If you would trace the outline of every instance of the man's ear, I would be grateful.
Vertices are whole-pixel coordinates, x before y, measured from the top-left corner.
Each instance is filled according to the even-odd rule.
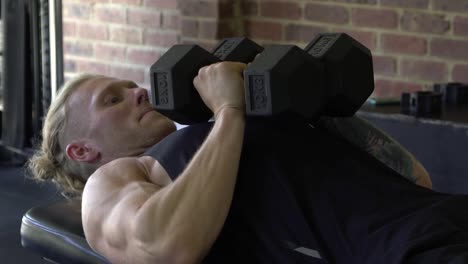
[[[67,145],[66,150],[66,155],[67,155],[69,159],[80,162],[92,163],[97,162],[98,158],[100,157],[100,153],[95,146],[92,145],[83,141],[74,141]]]

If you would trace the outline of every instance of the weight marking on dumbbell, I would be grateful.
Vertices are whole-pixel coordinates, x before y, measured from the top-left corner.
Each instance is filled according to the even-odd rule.
[[[332,45],[336,39],[337,39],[338,35],[323,35],[325,36],[321,36],[313,46],[311,50],[310,49],[310,54],[313,56],[318,57],[322,56],[324,52],[328,50],[330,45]]]
[[[222,44],[221,44],[219,49],[214,53],[215,56],[222,60],[224,60],[225,54],[231,52],[231,51],[236,43],[238,41],[234,40],[227,40]]]
[[[267,107],[267,95],[265,87],[265,79],[263,75],[251,75],[253,76],[249,76],[251,100],[251,110],[255,112],[258,112],[265,111]]]
[[[157,87],[158,95],[156,100],[158,105],[164,105],[169,103],[168,74],[166,73],[155,73],[157,82]]]

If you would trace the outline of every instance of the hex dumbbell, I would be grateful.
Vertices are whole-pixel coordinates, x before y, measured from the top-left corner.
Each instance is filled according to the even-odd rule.
[[[344,33],[330,33],[326,34],[320,34],[303,50],[293,45],[272,45],[265,47],[264,51],[248,66],[244,72],[245,91],[246,97],[247,115],[254,116],[274,116],[286,113],[293,113],[312,121],[321,115],[336,116],[352,116],[362,105],[374,89],[372,58],[370,51],[363,45]]]
[[[211,53],[197,45],[180,44],[172,47],[157,61],[152,65],[150,70],[151,78],[151,86],[153,103],[158,111],[177,123],[184,124],[190,124],[205,121],[211,118],[212,114],[208,107],[204,103],[193,85],[193,80],[201,67],[221,61],[234,61],[247,63],[252,61],[257,54],[261,52],[263,48],[248,38],[225,38],[213,50]]]

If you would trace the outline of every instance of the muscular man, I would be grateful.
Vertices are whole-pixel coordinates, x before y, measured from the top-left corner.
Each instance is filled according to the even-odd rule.
[[[194,83],[207,106],[213,111],[215,122],[191,126],[176,132],[173,123],[152,109],[145,90],[130,82],[99,76],[86,76],[73,81],[63,89],[49,111],[44,124],[42,148],[29,164],[38,178],[49,178],[62,185],[68,193],[80,193],[86,181],[82,201],[83,224],[87,240],[94,249],[116,263],[217,263],[394,263],[443,259],[461,259],[466,246],[466,215],[455,210],[467,202],[465,197],[440,194],[412,183],[430,187],[430,181],[423,167],[407,152],[386,136],[361,121],[327,120],[313,128],[294,119],[281,123],[264,120],[245,120],[241,73],[245,65],[237,63],[219,63],[201,69]],[[400,151],[399,159],[389,153],[391,149]],[[343,134],[354,146],[333,134]],[[360,133],[363,125],[368,127],[364,134]]]

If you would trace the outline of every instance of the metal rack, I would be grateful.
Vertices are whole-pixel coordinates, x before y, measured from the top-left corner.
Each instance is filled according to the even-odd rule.
[[[28,157],[32,153],[35,143],[40,136],[40,130],[42,126],[42,119],[49,105],[56,90],[63,82],[63,64],[61,0],[3,0],[1,4],[3,28],[2,40],[3,44],[1,85],[2,89],[2,94],[0,156],[1,160],[14,158],[18,156]]]

